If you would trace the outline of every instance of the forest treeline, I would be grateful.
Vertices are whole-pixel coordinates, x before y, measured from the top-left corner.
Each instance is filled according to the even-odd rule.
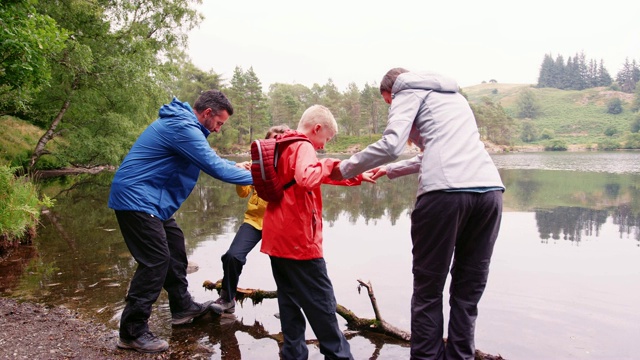
[[[21,153],[8,164],[23,168],[27,171],[72,166],[90,167],[119,164],[137,136],[157,115],[158,108],[173,97],[192,103],[203,90],[217,88],[225,91],[235,107],[234,116],[219,134],[213,134],[209,139],[216,148],[229,152],[246,151],[251,140],[262,137],[270,125],[285,124],[295,128],[302,112],[311,104],[322,104],[331,109],[339,124],[340,130],[337,139],[361,136],[375,139],[385,128],[388,107],[380,96],[376,80],[360,88],[353,82],[344,89],[338,89],[332,80],[309,87],[299,84],[274,83],[265,88],[252,68],[244,69],[237,67],[229,80],[212,70],[203,70],[194,65],[185,52],[188,32],[204,19],[197,9],[200,0],[81,1],[75,0],[40,1],[34,0],[11,0],[0,3],[0,45],[2,52],[0,67],[0,114],[22,119],[42,129],[42,134],[30,150]],[[606,86],[630,92],[636,91],[639,70],[635,61],[626,63],[613,80],[601,61],[587,60],[583,53],[564,61],[563,56],[544,55],[537,87],[556,87],[562,89],[575,89],[592,86]],[[507,113],[500,103],[486,97],[471,104],[484,140],[505,146],[529,137],[522,135],[527,120],[537,117],[539,107],[534,96],[524,91],[519,100],[518,113],[514,116]]]

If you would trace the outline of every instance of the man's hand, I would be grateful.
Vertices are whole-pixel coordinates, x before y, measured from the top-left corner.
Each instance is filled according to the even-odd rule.
[[[248,170],[251,170],[251,161],[246,161],[244,162],[236,163],[235,166],[241,168]]]
[[[344,179],[341,172],[339,168],[339,164],[336,164],[333,169],[329,177],[330,177],[331,180],[338,181],[344,180]]]

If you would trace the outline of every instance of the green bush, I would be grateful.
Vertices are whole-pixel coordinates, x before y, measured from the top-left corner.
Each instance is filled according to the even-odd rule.
[[[528,143],[536,141],[538,138],[538,132],[535,126],[535,125],[528,121],[524,121],[526,122],[523,122],[520,138],[523,142]]]
[[[631,131],[632,133],[636,133],[640,132],[640,116],[637,116],[633,122],[632,121],[631,127]]]
[[[613,126],[608,126],[604,131],[604,135],[605,135],[609,137],[613,136],[618,132],[616,128]]]
[[[14,172],[18,169],[5,166],[0,166],[0,238],[3,239],[0,243],[0,252],[5,248],[15,245],[29,231],[34,231],[39,219],[40,213],[40,207],[44,205],[51,206],[51,200],[45,196],[42,200],[38,198],[38,193],[35,185],[24,177],[15,177]]]
[[[547,142],[544,146],[545,151],[565,151],[569,148],[568,147],[567,143],[565,141],[558,139],[554,139],[556,140],[551,140]]]
[[[640,149],[640,133],[631,133],[633,134],[628,134],[625,139],[625,143],[624,148],[627,149]]]
[[[543,140],[548,140],[553,139],[555,135],[553,130],[547,129],[543,129],[543,130],[540,135],[540,139]]]
[[[622,105],[622,101],[618,98],[612,98],[607,104],[607,113],[612,114],[618,114],[622,113],[623,110]]]
[[[616,150],[621,148],[621,147],[620,143],[612,139],[606,139],[599,143],[598,144],[598,149],[601,150]]]

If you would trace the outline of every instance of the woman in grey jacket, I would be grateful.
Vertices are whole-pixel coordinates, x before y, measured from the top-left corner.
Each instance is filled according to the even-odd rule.
[[[412,226],[414,290],[411,303],[411,359],[473,359],[475,355],[474,335],[477,306],[486,285],[491,257],[501,222],[503,185],[496,167],[481,141],[473,113],[466,99],[458,91],[458,85],[454,80],[434,73],[418,73],[395,67],[383,77],[380,87],[381,95],[390,106],[387,126],[381,139],[341,163],[333,179],[349,178],[370,169],[374,179],[386,175],[391,179],[408,174],[419,173],[419,183],[415,208],[411,214]],[[447,343],[443,342],[443,313],[442,294],[449,269],[452,277],[450,288],[450,311]],[[408,140],[423,150],[420,154],[410,159],[392,163],[404,150]]]

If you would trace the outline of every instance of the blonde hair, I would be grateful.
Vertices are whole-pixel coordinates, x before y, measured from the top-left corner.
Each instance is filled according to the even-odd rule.
[[[311,129],[314,125],[319,124],[325,126],[333,130],[334,134],[338,134],[338,128],[337,123],[333,115],[330,110],[326,107],[321,105],[313,105],[306,110],[302,115],[298,125],[298,130]]]

